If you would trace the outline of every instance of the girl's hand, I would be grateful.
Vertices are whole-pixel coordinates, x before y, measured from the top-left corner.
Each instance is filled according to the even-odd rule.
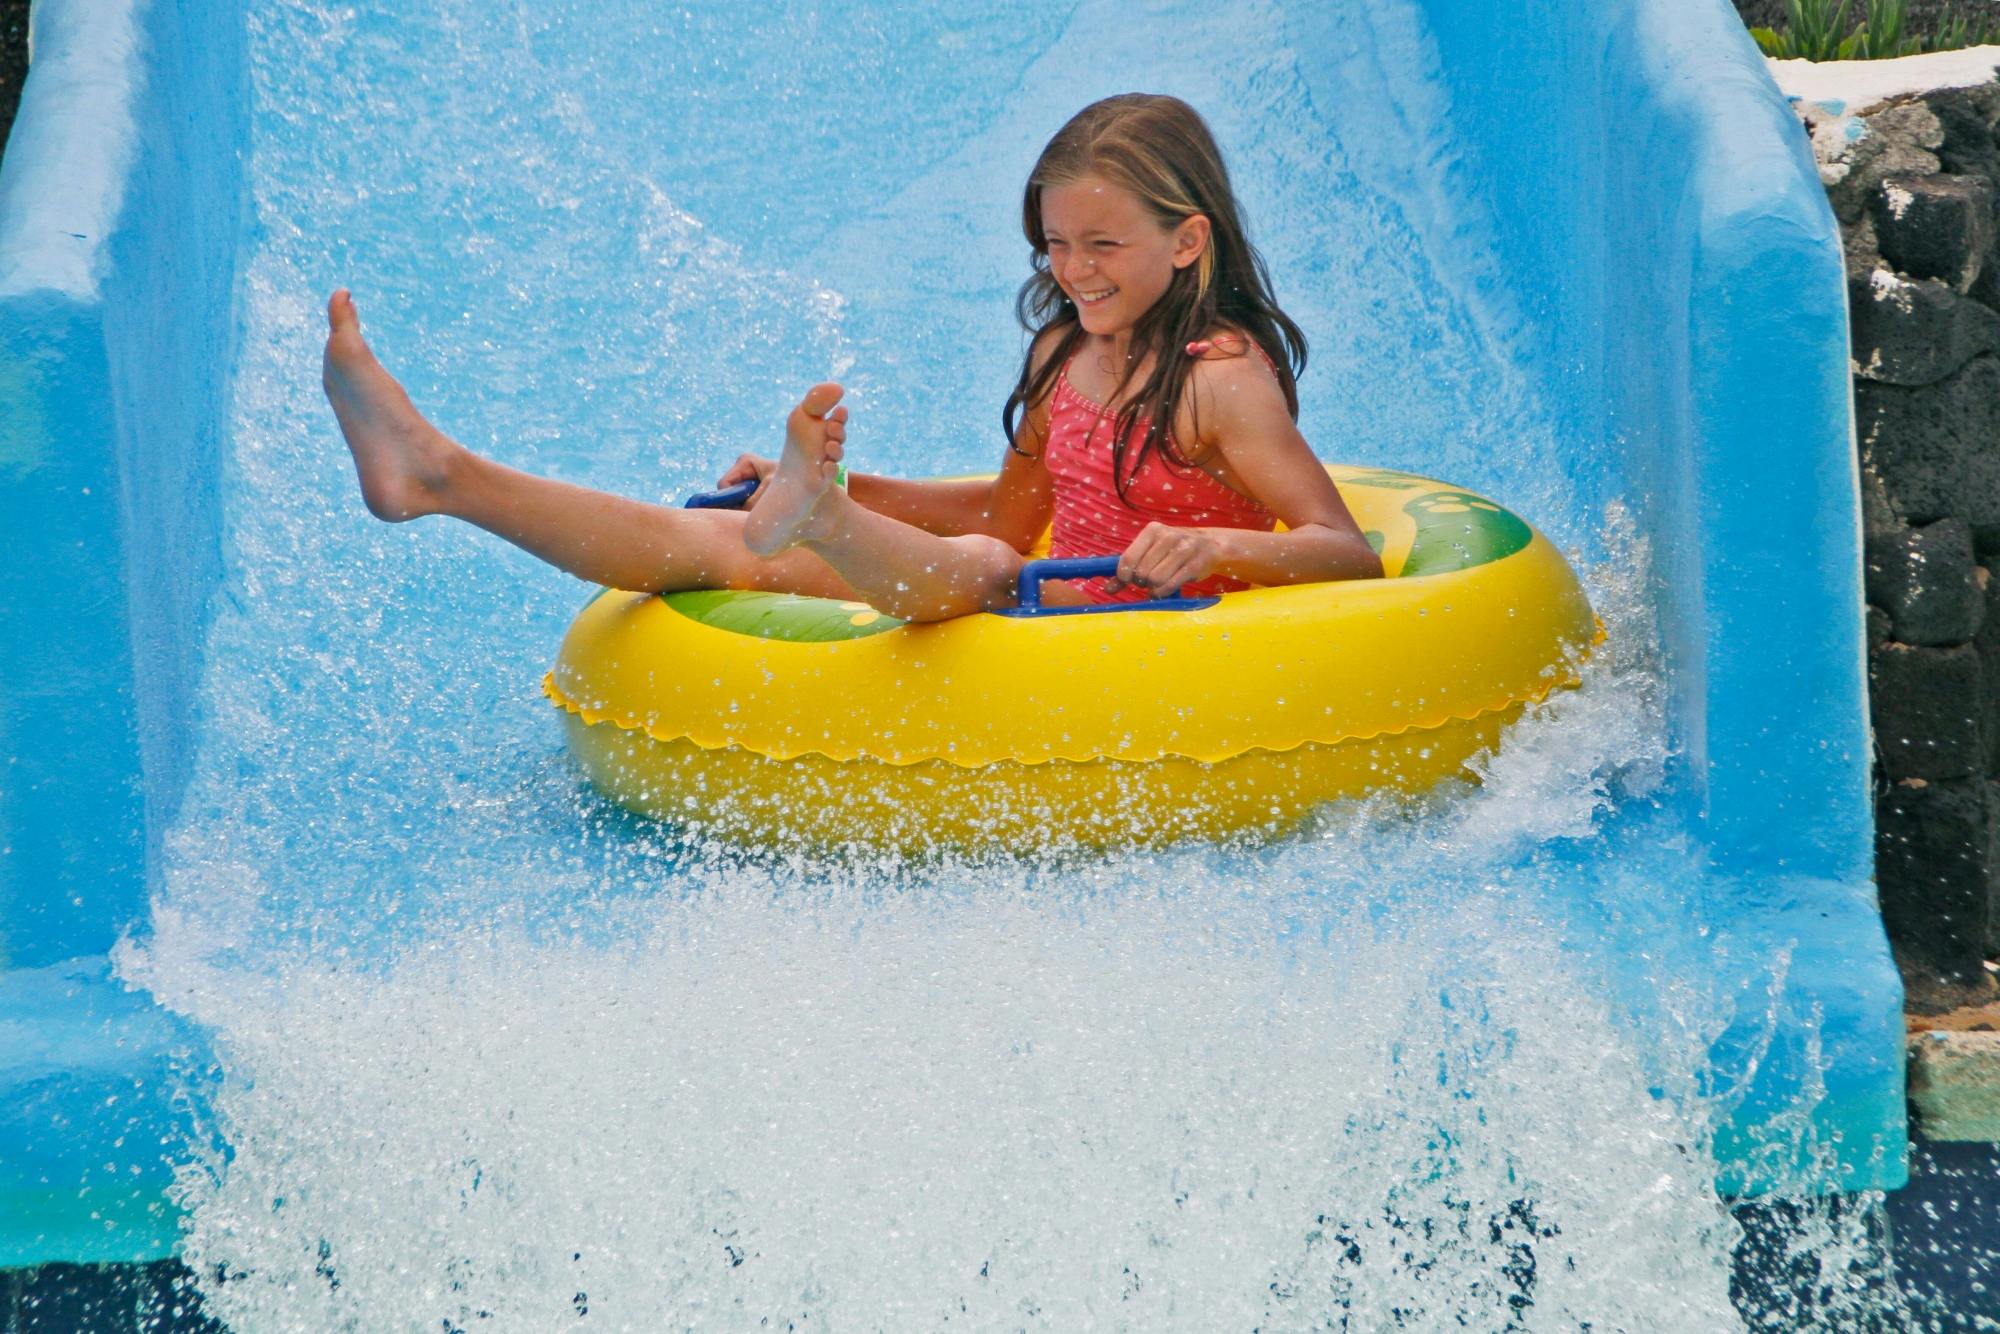
[[[762,497],[776,471],[775,461],[745,453],[739,456],[733,465],[722,474],[717,483],[717,489],[724,489],[754,478],[759,485],[742,508],[747,511]]]
[[[1112,582],[1113,588],[1140,587],[1154,597],[1172,597],[1185,584],[1212,574],[1223,557],[1217,540],[1204,530],[1149,522],[1122,555]]]

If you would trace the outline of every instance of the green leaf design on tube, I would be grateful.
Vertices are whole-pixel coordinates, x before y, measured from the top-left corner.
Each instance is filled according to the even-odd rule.
[[[905,622],[860,603],[765,592],[730,590],[699,590],[661,595],[670,609],[710,628],[772,640],[797,643],[823,643],[861,639],[902,627]]]

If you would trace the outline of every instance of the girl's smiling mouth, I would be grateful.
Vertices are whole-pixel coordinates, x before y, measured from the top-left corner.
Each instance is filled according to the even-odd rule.
[[[1073,289],[1077,302],[1082,305],[1093,305],[1098,304],[1115,294],[1118,289],[1114,287],[1108,287],[1088,291],[1080,289]]]

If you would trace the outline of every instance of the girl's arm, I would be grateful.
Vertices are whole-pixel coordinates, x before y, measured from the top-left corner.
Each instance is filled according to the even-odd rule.
[[[1295,426],[1275,378],[1258,358],[1238,355],[1203,359],[1190,379],[1199,437],[1227,482],[1269,509],[1289,530],[1281,532],[1148,525],[1121,556],[1117,582],[1168,596],[1187,582],[1218,574],[1257,584],[1275,585],[1382,576],[1382,566],[1323,467]]]
[[[1009,450],[996,478],[948,480],[899,478],[883,475],[849,473],[846,484],[850,495],[862,507],[940,536],[981,535],[996,537],[1024,553],[1047,527],[1053,504],[1053,485],[1040,458],[1040,439],[1034,422],[1028,420],[1017,433],[1018,448],[1032,452],[1032,458]],[[761,485],[749,504],[753,507],[776,465],[758,456],[744,455],[718,480],[719,488],[756,478]]]
[[[977,534],[995,537],[1025,552],[1046,528],[1053,503],[1053,485],[1040,459],[1039,442],[1032,423],[1026,421],[1017,433],[1019,448],[1033,451],[1031,457],[1009,450],[995,479],[919,480],[851,473],[847,481],[850,496],[863,507],[942,536]]]
[[[1013,443],[996,478],[959,480],[909,479],[851,472],[846,480],[850,496],[862,507],[940,536],[982,535],[996,537],[1024,554],[1047,528],[1053,509],[1053,484],[1040,457],[1047,432],[1048,406],[1045,400],[1024,411]],[[719,478],[718,487],[726,487],[755,478],[760,485],[746,508],[755,505],[776,466],[773,461],[745,453]],[[1060,342],[1062,329],[1044,331],[1030,353],[1037,371]]]

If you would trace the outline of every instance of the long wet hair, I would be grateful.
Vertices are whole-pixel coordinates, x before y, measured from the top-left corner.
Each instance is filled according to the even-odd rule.
[[[1095,102],[1078,113],[1048,142],[1032,170],[1024,192],[1022,224],[1033,250],[1032,273],[1016,297],[1016,317],[1032,337],[1019,375],[1002,412],[1010,449],[1026,406],[1041,401],[1086,336],[1075,307],[1051,273],[1041,208],[1043,192],[1093,175],[1131,193],[1169,230],[1198,214],[1208,217],[1211,237],[1198,260],[1176,271],[1167,290],[1133,327],[1131,362],[1121,371],[1114,399],[1125,392],[1133,370],[1151,353],[1152,371],[1113,418],[1113,475],[1121,500],[1151,452],[1181,472],[1195,466],[1173,443],[1172,430],[1196,358],[1186,354],[1187,344],[1233,330],[1253,339],[1270,359],[1294,421],[1298,413],[1296,379],[1307,361],[1307,339],[1273,299],[1267,266],[1248,238],[1219,148],[1201,116],[1178,97],[1125,93]],[[1062,331],[1051,353],[1035,368],[1032,345],[1049,329]],[[1132,435],[1142,418],[1148,426],[1134,449]]]

